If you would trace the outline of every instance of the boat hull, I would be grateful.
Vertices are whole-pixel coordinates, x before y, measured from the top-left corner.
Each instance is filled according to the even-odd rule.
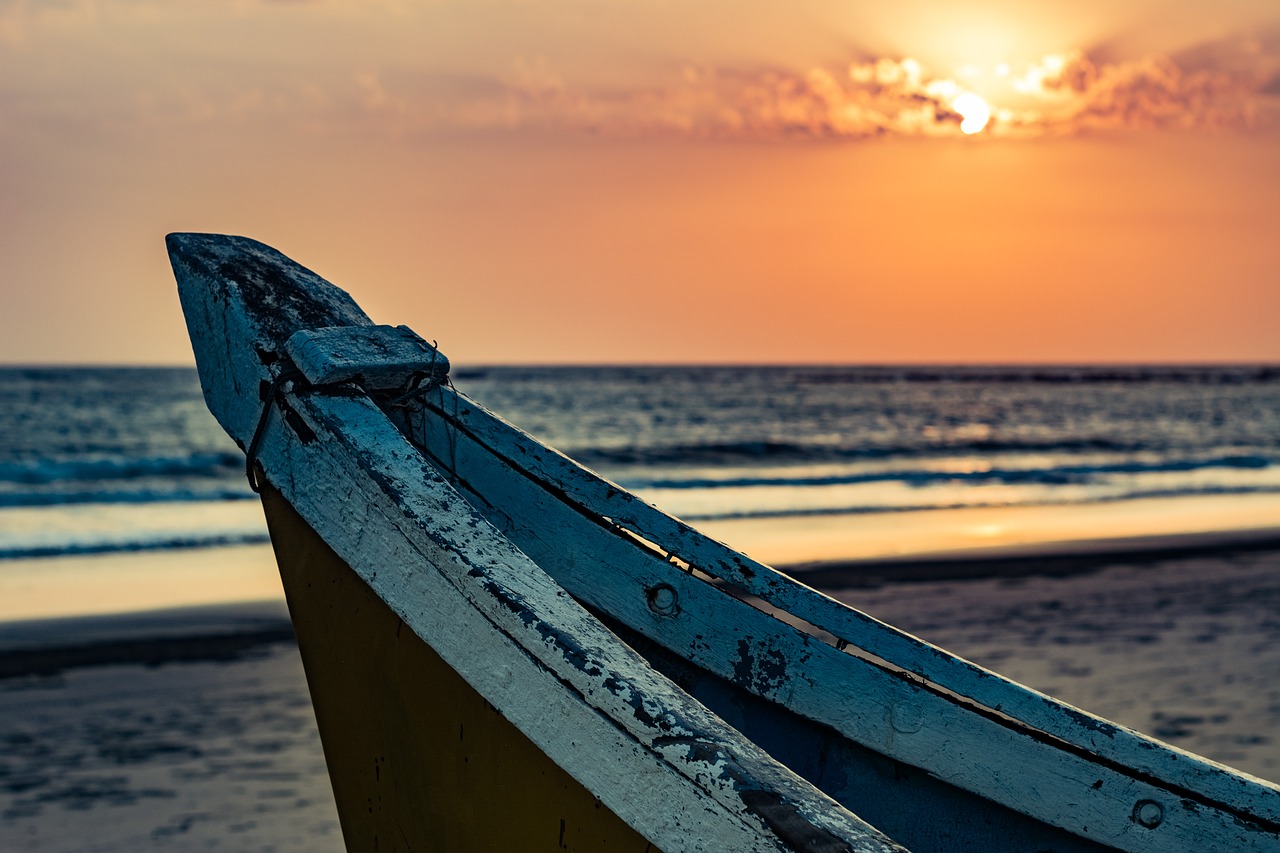
[[[1065,705],[858,612],[701,534],[507,423],[451,388],[441,354],[404,327],[375,326],[344,292],[270,248],[242,237],[170,234],[170,251],[206,397],[223,426],[245,450],[250,483],[261,487],[311,686],[349,848],[510,849],[630,849],[858,851],[991,849],[1019,853],[1080,853],[1101,848],[1147,853],[1217,849],[1280,853],[1280,789]]]
[[[505,850],[591,851],[604,849],[642,853],[658,850],[527,739],[403,622],[272,487],[266,486],[262,501],[311,693],[347,849],[480,851]]]

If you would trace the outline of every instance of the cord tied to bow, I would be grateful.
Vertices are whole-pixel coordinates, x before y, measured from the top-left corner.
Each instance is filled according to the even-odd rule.
[[[276,402],[283,397],[284,389],[288,383],[303,379],[303,374],[296,368],[289,367],[283,370],[273,379],[266,394],[255,430],[246,451],[245,472],[250,487],[254,493],[260,493],[263,480],[259,479],[257,457],[272,410],[276,408]]]
[[[278,360],[279,369],[263,397],[263,404],[254,433],[246,451],[246,477],[252,490],[258,494],[264,481],[258,459],[272,410],[283,402],[287,386],[292,383],[309,391],[328,390],[335,393],[344,388],[350,392],[366,394],[384,409],[426,406],[426,395],[443,386],[453,387],[449,377],[449,362],[439,351],[434,340],[430,345],[406,326],[365,325],[299,330],[288,339]]]

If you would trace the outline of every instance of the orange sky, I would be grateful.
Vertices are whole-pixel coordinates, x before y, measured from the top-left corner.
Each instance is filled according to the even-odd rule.
[[[261,2],[224,0],[0,3],[0,362],[188,363],[191,359],[161,239],[170,230],[226,231],[263,239],[350,290],[377,321],[411,324],[458,362],[919,362],[1280,361],[1280,15],[1264,2],[1126,4],[1122,14],[1105,2],[939,4],[593,1]],[[980,94],[991,109],[981,133],[962,133],[957,97]]]

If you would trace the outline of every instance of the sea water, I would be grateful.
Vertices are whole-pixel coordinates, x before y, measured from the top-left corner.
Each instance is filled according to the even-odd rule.
[[[906,367],[507,367],[455,369],[458,389],[541,439],[675,515],[691,521],[807,515],[906,513],[943,508],[1093,504],[1169,496],[1280,493],[1280,369],[1263,367],[908,368]],[[245,481],[243,455],[208,413],[192,368],[0,368],[0,562],[21,558],[216,546],[267,541],[261,513]]]

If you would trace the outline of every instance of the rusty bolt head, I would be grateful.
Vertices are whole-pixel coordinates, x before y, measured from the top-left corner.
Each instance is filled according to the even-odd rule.
[[[1163,808],[1156,802],[1149,800],[1141,800],[1134,806],[1133,817],[1134,822],[1148,829],[1154,829],[1163,822]]]
[[[650,609],[655,615],[670,617],[677,615],[680,611],[676,590],[668,584],[660,583],[646,590],[647,601]]]

